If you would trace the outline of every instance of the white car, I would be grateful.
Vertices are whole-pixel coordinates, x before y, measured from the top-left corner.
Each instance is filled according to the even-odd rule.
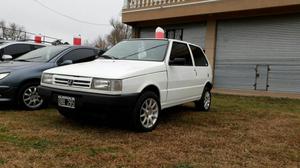
[[[72,118],[78,115],[87,115],[91,107],[96,107],[98,114],[102,111],[117,111],[127,115],[134,128],[139,131],[151,131],[156,127],[161,110],[170,107],[194,101],[198,110],[209,111],[211,104],[212,74],[211,67],[201,47],[182,41],[167,39],[134,39],[121,42],[109,50],[96,60],[91,62],[72,65],[47,70],[43,73],[39,93],[44,97],[52,100],[57,106],[59,112],[64,116],[68,118]]]

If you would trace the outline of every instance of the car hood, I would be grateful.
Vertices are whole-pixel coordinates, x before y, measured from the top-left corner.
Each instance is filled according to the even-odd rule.
[[[123,79],[142,75],[152,73],[160,72],[166,70],[164,62],[144,61],[119,60],[97,60],[85,63],[70,65],[62,67],[55,68],[45,71],[47,73],[66,75],[78,76],[87,77],[92,77],[110,79]]]
[[[0,72],[6,71],[4,72],[9,71],[7,72],[23,69],[30,68],[41,65],[42,64],[44,63],[32,62],[24,62],[14,61],[10,61],[8,62],[0,62]]]

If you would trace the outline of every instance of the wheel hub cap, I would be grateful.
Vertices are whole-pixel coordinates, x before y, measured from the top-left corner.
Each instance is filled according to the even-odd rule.
[[[37,91],[37,87],[35,86],[33,86],[28,88],[24,91],[23,96],[23,101],[25,105],[29,108],[33,108],[31,109],[37,108],[41,106],[43,102],[43,100],[40,96]]]
[[[150,128],[154,126],[156,124],[158,117],[159,112],[159,108],[158,104],[156,100],[152,98],[147,98],[142,105],[140,112],[140,121],[142,125],[146,128]]]
[[[205,93],[204,102],[204,107],[205,109],[209,109],[211,102],[211,96],[209,92],[207,92]]]

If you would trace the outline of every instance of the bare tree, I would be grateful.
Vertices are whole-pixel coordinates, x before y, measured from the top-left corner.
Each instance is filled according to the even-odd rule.
[[[6,22],[2,20],[1,22],[0,20],[0,28],[1,32],[0,30],[0,36],[2,39],[6,39],[6,34],[7,34],[6,30],[7,32],[5,25],[6,27]]]
[[[94,45],[95,43],[95,47],[102,49],[107,49],[108,48],[108,44],[106,40],[107,39],[105,39],[101,36],[100,36],[95,40]]]
[[[25,28],[14,23],[7,24],[3,19],[1,22],[0,20],[0,38],[2,38],[8,40],[24,40],[26,37]]]
[[[112,19],[110,20],[110,24],[113,28],[113,29],[108,36],[107,34],[106,40],[109,46],[113,46],[124,39],[132,38],[131,37],[131,27],[127,25],[122,23],[120,20]]]

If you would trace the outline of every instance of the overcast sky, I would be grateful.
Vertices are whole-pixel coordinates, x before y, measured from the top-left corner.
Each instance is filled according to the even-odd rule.
[[[0,0],[1,3],[0,8],[0,20],[4,20],[8,22],[14,22],[25,27],[27,31],[31,32],[44,34],[62,39],[72,43],[73,37],[79,34],[81,35],[83,40],[88,40],[91,42],[96,39],[98,35],[105,35],[112,29],[109,25],[109,21],[112,17],[116,18],[120,17],[123,4],[123,0],[52,0],[37,0],[48,7],[53,9],[63,14],[88,22],[100,24],[108,24],[103,26],[98,26],[80,23],[59,15],[43,7],[33,0]]]

